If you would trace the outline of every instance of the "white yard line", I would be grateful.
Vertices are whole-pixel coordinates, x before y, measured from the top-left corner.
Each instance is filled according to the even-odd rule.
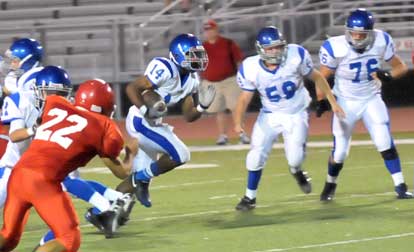
[[[190,146],[189,148],[191,152],[203,152],[224,151],[232,151],[249,150],[251,145],[228,145],[226,146]],[[334,142],[330,141],[310,141],[312,142],[307,142],[306,146],[313,148],[332,147]],[[373,142],[370,140],[354,140],[351,142],[351,146],[362,146],[373,145]],[[408,139],[394,139],[394,143],[398,145],[407,144],[414,144],[414,138],[410,138]],[[277,143],[272,146],[276,149],[280,149],[284,148],[283,143]]]
[[[275,248],[266,250],[254,251],[255,252],[277,252],[295,250],[306,249],[317,248],[335,246],[341,245],[358,243],[365,242],[380,240],[392,239],[405,237],[414,236],[414,232],[410,232],[406,233],[394,234],[385,236],[373,237],[358,239],[349,240],[332,242],[316,244],[313,244],[295,247],[285,248]]]
[[[235,194],[231,194],[229,195],[222,195],[209,197],[210,200],[227,199],[230,198],[235,198],[238,196]]]

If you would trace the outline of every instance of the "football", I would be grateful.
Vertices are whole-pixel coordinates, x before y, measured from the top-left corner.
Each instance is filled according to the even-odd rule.
[[[149,111],[148,111],[152,116],[159,117],[165,114],[167,110],[167,106],[162,97],[156,92],[152,89],[147,89],[142,92],[142,96],[144,104],[145,104]]]

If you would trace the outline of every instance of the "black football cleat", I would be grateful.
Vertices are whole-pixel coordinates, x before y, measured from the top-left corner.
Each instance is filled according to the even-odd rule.
[[[135,201],[133,195],[129,193],[127,193],[123,195],[123,196],[116,200],[117,201],[113,204],[117,205],[122,208],[122,209],[119,220],[119,225],[121,226],[126,224],[129,220],[130,219],[129,216],[132,210],[135,203]]]
[[[114,210],[109,210],[96,215],[100,223],[103,228],[102,231],[104,232],[105,238],[112,238],[119,226],[119,222],[120,214],[122,210],[121,208],[114,208]]]
[[[245,195],[237,205],[235,208],[237,211],[241,211],[244,212],[249,211],[255,208],[256,206],[256,199],[251,199],[246,196]]]
[[[307,194],[311,193],[312,189],[312,186],[310,182],[311,180],[311,178],[307,176],[307,172],[301,171],[303,170],[299,170],[294,174],[292,174],[293,176],[296,180],[301,190],[306,194]]]
[[[137,199],[142,205],[148,208],[152,206],[152,205],[149,192],[149,186],[150,182],[148,181],[136,180],[133,175],[132,178],[132,184],[134,188],[134,192]]]
[[[333,200],[335,193],[335,192],[337,185],[338,184],[334,183],[325,182],[325,185],[323,190],[320,196],[320,201],[327,202],[329,202]]]
[[[93,208],[89,208],[85,214],[85,216],[84,216],[87,222],[88,222],[94,226],[100,231],[103,231],[103,227],[100,222],[96,214],[93,213]]]
[[[404,183],[402,183],[395,187],[395,191],[397,194],[397,199],[411,199],[413,198],[413,194],[407,191],[407,185]]]

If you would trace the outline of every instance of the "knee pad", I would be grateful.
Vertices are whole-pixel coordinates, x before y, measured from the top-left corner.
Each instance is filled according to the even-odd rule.
[[[395,147],[391,147],[390,149],[380,152],[384,160],[393,160],[399,158],[398,153]]]
[[[77,226],[75,227],[74,227],[70,230],[64,234],[63,234],[58,237],[56,237],[56,240],[60,242],[66,249],[68,251],[78,251],[78,250],[80,246],[80,239],[81,235],[80,234],[80,230],[78,226]]]
[[[257,171],[263,169],[264,165],[265,165],[266,159],[265,155],[259,150],[257,150],[251,149],[247,155],[246,160],[246,166],[247,170],[252,171]]]

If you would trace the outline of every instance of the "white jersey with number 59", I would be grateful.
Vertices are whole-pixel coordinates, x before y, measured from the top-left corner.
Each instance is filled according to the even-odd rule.
[[[319,56],[321,65],[325,66],[335,71],[335,77],[334,92],[336,96],[353,100],[359,100],[368,99],[381,92],[381,82],[372,78],[371,74],[381,68],[381,64],[383,60],[387,61],[391,60],[395,53],[395,49],[393,41],[390,35],[385,32],[378,30],[374,30],[375,41],[370,49],[361,53],[356,52],[347,41],[344,35],[332,37],[324,42],[320,49]]]
[[[170,60],[166,58],[160,57],[156,57],[149,63],[144,74],[147,78],[152,84],[156,92],[162,96],[167,105],[172,105],[178,103],[182,99],[191,94],[197,92],[197,89],[200,83],[199,77],[197,73],[188,73],[181,75],[175,63]]]
[[[313,64],[310,56],[307,50],[300,46],[295,44],[289,44],[287,47],[287,54],[285,62],[273,71],[269,70],[264,64],[259,55],[246,58],[240,66],[237,76],[237,81],[241,89],[253,92],[257,90],[259,92],[264,112],[279,112],[292,114],[307,108],[311,100],[308,91],[304,86],[304,82],[303,78],[311,73],[313,69]]]

